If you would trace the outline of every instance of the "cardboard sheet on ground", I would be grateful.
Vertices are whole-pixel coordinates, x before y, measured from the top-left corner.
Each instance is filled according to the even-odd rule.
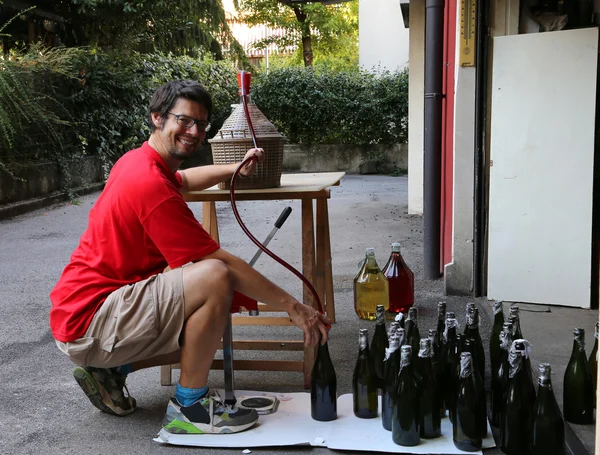
[[[352,394],[341,395],[338,399],[338,419],[331,422],[315,422],[310,415],[310,393],[281,394],[246,391],[236,391],[236,396],[249,395],[275,395],[281,400],[277,413],[269,415],[261,415],[256,426],[242,433],[219,435],[177,435],[161,430],[155,442],[186,446],[234,448],[246,448],[276,446],[311,445],[340,450],[388,452],[396,453],[431,454],[461,454],[468,453],[456,449],[452,441],[452,428],[448,418],[442,419],[442,437],[430,440],[422,439],[420,445],[413,447],[404,447],[396,445],[391,438],[391,433],[383,429],[380,417],[373,419],[359,419],[353,415]],[[483,443],[483,448],[490,448],[496,446],[489,429],[488,436]],[[479,451],[471,454],[483,454]]]

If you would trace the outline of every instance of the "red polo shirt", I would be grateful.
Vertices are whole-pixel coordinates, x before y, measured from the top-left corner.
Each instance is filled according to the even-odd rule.
[[[163,271],[166,266],[176,268],[192,261],[196,261],[217,250],[219,246],[200,225],[180,193],[181,178],[178,173],[173,174],[158,153],[146,141],[142,147],[129,152],[119,159],[112,169],[104,189],[89,215],[88,226],[63,273],[50,295],[52,306],[50,313],[50,325],[54,338],[63,342],[73,341],[83,336],[96,311],[109,294],[123,286],[138,282]]]

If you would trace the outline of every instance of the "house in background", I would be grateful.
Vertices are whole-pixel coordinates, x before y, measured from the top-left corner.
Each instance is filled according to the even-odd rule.
[[[376,72],[382,70],[388,70],[392,71],[408,67],[409,59],[409,29],[402,26],[403,20],[399,0],[359,0],[359,64],[364,70]]]
[[[235,8],[233,4],[233,0],[223,0],[223,5],[226,15],[226,19],[234,37],[242,46],[251,63],[255,66],[269,68],[269,57],[273,55],[292,55],[296,50],[298,46],[289,46],[281,48],[275,44],[271,44],[263,49],[255,49],[255,43],[266,38],[274,36],[283,36],[286,32],[285,30],[272,28],[265,25],[260,25],[250,26],[244,23],[240,18],[240,14]]]
[[[599,198],[594,193],[600,161],[596,159],[595,133],[597,128],[598,28],[591,15],[559,10],[549,1],[533,10],[521,0],[463,0],[459,2],[427,0],[427,5],[438,5],[440,30],[435,34],[441,46],[437,67],[442,85],[426,94],[424,82],[432,70],[427,59],[425,27],[436,22],[429,17],[433,10],[420,0],[410,0],[409,149],[409,213],[425,213],[426,256],[434,243],[434,277],[443,275],[447,294],[473,294],[499,300],[590,308],[598,304],[598,227],[593,222],[600,217]],[[426,102],[433,99],[440,103],[440,111],[433,114],[442,126],[432,139],[424,122]],[[440,164],[436,176],[425,163],[434,156]],[[427,244],[428,225],[438,231]],[[427,194],[435,194],[439,199],[439,208],[428,199]],[[578,8],[577,2],[563,3],[568,8]],[[430,149],[426,139],[438,144]],[[399,20],[395,27],[404,28]]]

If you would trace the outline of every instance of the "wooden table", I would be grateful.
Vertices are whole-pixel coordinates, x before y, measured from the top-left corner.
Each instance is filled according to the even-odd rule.
[[[301,200],[302,254],[302,274],[314,285],[325,312],[331,320],[335,323],[335,314],[328,210],[328,202],[331,186],[338,186],[345,173],[341,172],[324,173],[282,174],[280,188],[236,190],[236,201],[283,200]],[[316,350],[312,348],[304,348],[302,341],[289,340],[234,340],[233,349],[254,350],[304,351],[303,361],[281,360],[234,360],[233,365],[236,370],[293,371],[304,372],[304,387],[310,387],[310,376]],[[202,225],[215,240],[219,242],[218,224],[215,202],[230,201],[229,190],[221,190],[215,186],[206,190],[186,193],[184,198],[189,202],[202,202]],[[235,315],[233,319],[233,325],[273,326],[294,326],[285,312],[282,317]],[[171,385],[171,370],[179,365],[161,366],[161,385]],[[317,308],[312,295],[307,286],[303,286],[303,303]],[[263,312],[279,312],[274,308],[259,302],[259,310]],[[214,360],[212,369],[223,369],[223,360]],[[316,229],[313,214],[313,199],[316,203]]]

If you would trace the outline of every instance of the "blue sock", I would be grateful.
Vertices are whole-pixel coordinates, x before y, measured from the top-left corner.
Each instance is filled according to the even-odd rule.
[[[129,363],[128,364],[120,366],[116,368],[117,372],[118,372],[123,375],[128,375],[132,370],[132,365],[133,364]]]
[[[205,395],[208,391],[208,386],[200,388],[189,388],[183,387],[179,384],[177,384],[176,389],[176,393],[175,397],[180,404],[187,407],[193,404],[199,399]]]

